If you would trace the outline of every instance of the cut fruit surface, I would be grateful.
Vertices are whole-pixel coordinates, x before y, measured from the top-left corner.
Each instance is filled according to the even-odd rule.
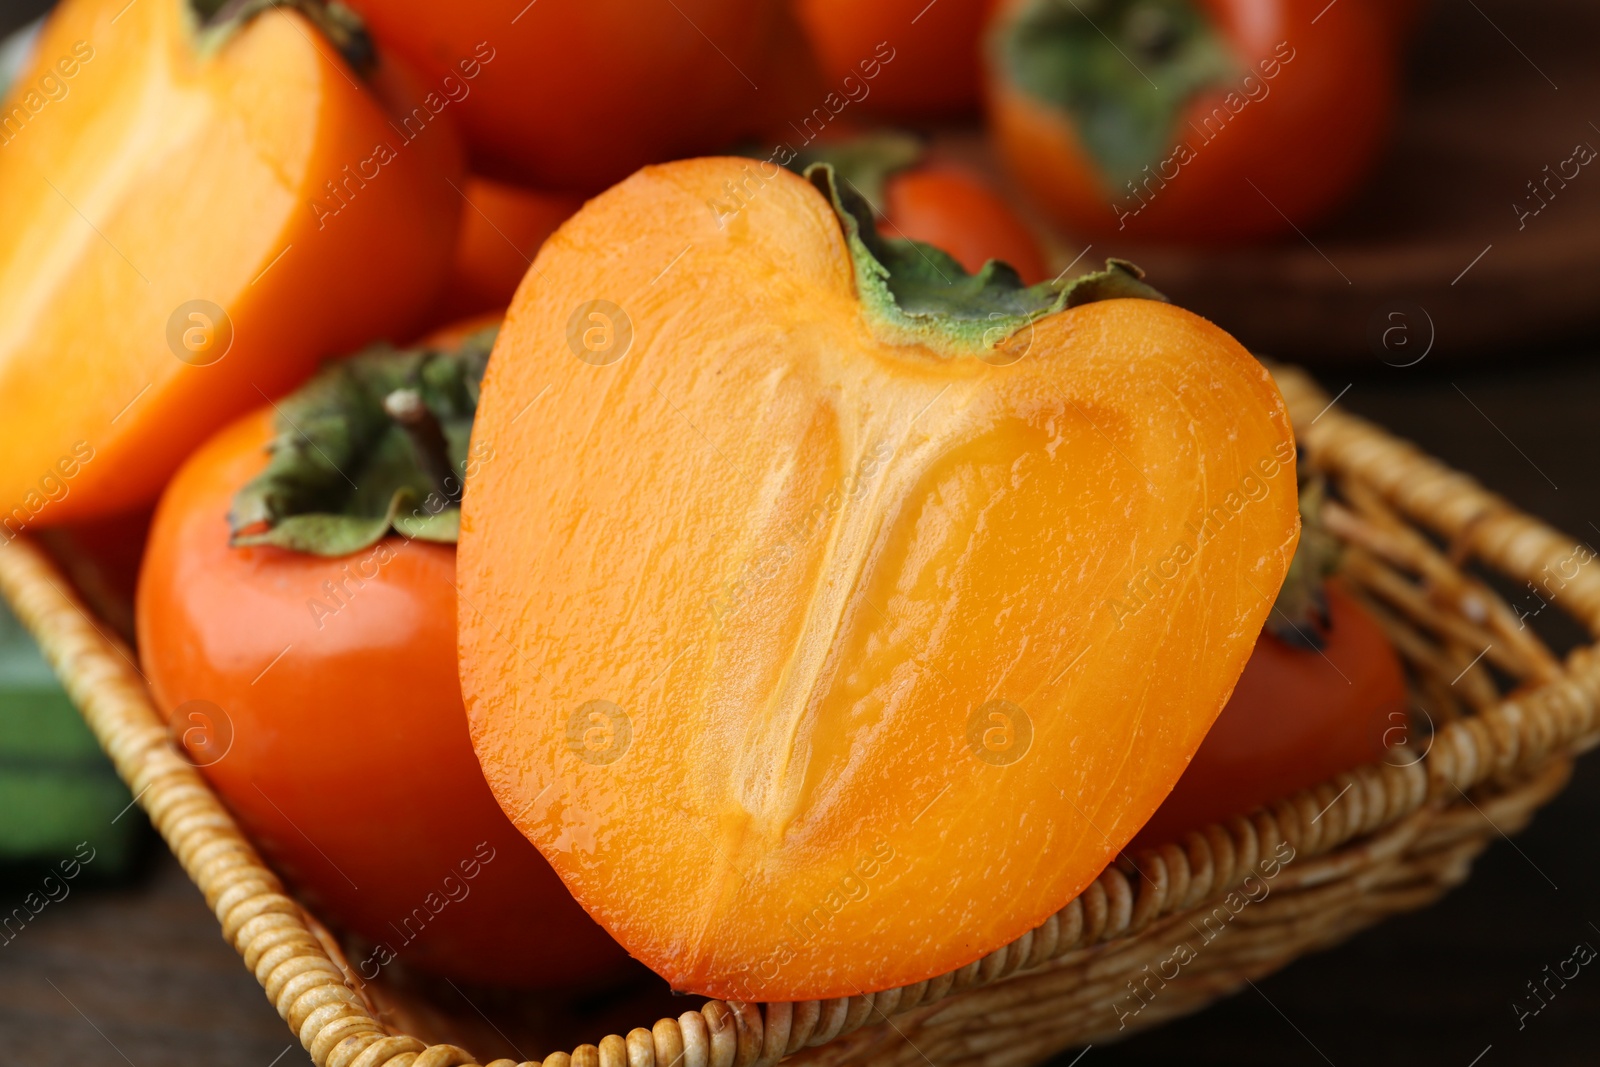
[[[1294,443],[1282,402],[1266,371],[1226,334],[1190,313],[1149,299],[1109,299],[1063,310],[1000,273],[971,278],[935,249],[877,240],[804,179],[766,171],[733,217],[709,205],[751,174],[749,160],[710,159],[647,168],[590,203],[546,243],[499,336],[484,383],[472,447],[489,458],[467,483],[460,547],[460,655],[474,744],[496,798],[585,906],[627,949],[681,989],[750,1001],[831,998],[916,982],[973,961],[1040,923],[1096,877],[1168,793],[1237,680],[1286,571],[1297,537]],[[884,277],[870,248],[898,264],[924,258],[950,289]]]
[[[284,393],[325,359],[384,336],[399,340],[414,331],[443,280],[460,202],[461,147],[448,118],[400,130],[418,92],[409,74],[367,51],[354,69],[306,12],[329,10],[318,2],[226,6],[231,15],[203,26],[192,0],[66,0],[49,16],[30,68],[7,99],[0,149],[0,497],[7,532],[99,518],[152,503],[184,458],[230,419]],[[58,84],[60,97],[46,102],[33,87]]]

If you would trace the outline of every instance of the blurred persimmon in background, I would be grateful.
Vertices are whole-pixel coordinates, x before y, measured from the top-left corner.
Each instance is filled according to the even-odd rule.
[[[1004,0],[988,32],[986,82],[991,133],[1000,157],[1027,192],[1063,229],[1088,236],[1119,235],[1141,241],[1218,242],[1265,238],[1310,225],[1340,203],[1369,169],[1389,131],[1397,96],[1397,41],[1393,22],[1368,1],[1354,0],[1325,7],[1290,0],[1104,0],[1094,14],[1050,0]]]
[[[861,63],[878,61],[885,65],[861,105],[874,115],[901,121],[957,118],[975,114],[981,102],[978,43],[992,0],[876,0],[795,0],[795,10],[823,73],[830,82],[843,83],[846,78],[861,79]]]
[[[645,4],[627,0],[492,0],[469,4],[438,3],[434,0],[350,0],[380,44],[392,46],[453,94],[474,164],[482,173],[539,187],[594,193],[649,162],[715,151],[734,138],[755,101],[778,14],[778,0],[690,0]]]
[[[570,194],[547,193],[470,175],[462,186],[464,206],[449,273],[435,318],[438,322],[452,322],[468,317],[506,308],[542,244],[561,223],[581,206],[581,198]]]

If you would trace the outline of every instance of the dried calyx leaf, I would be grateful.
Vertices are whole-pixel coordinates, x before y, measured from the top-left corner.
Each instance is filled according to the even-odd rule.
[[[807,168],[804,176],[829,200],[836,212],[853,258],[858,293],[869,322],[882,340],[895,344],[921,344],[945,355],[986,355],[1041,317],[1098,300],[1130,298],[1166,301],[1166,297],[1143,281],[1143,273],[1134,263],[1108,258],[1105,270],[1064,281],[1054,280],[1026,287],[1012,267],[992,259],[975,274],[968,274],[953,257],[934,246],[909,239],[886,237],[877,231],[870,203],[838,179],[830,163],[816,163]]]
[[[354,71],[361,74],[368,73],[376,61],[375,47],[362,19],[352,10],[337,0],[189,0],[198,22],[198,39],[202,54],[211,54],[259,14],[271,8],[287,7],[300,13],[336,48]]]
[[[1328,489],[1323,475],[1302,469],[1299,500],[1302,528],[1299,544],[1266,626],[1268,632],[1290,645],[1311,650],[1321,650],[1331,624],[1324,589],[1327,580],[1338,571],[1342,552],[1341,542],[1324,526],[1321,516]]]
[[[267,468],[236,494],[229,517],[234,546],[267,545],[323,556],[344,556],[373,544],[392,531],[407,537],[454,544],[459,533],[459,500],[482,375],[498,329],[497,325],[468,336],[456,349],[372,347],[348,359],[327,366],[298,391],[280,402]]]

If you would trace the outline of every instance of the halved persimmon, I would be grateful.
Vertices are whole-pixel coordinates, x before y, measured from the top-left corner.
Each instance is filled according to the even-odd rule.
[[[940,250],[875,235],[868,208],[815,166],[806,180],[771,167],[732,219],[707,209],[725,183],[747,181],[748,160],[704,159],[647,168],[591,202],[544,244],[537,283],[519,289],[485,377],[473,444],[496,455],[468,479],[460,543],[460,657],[474,745],[499,804],[549,860],[578,901],[630,951],[680,989],[748,1000],[828,998],[914,983],[975,960],[1040,923],[1093,880],[1169,792],[1240,675],[1298,540],[1294,447],[1283,403],[1266,371],[1221,329],[1164,302],[1124,264],[1065,286],[1024,287],[1003,265],[970,276]]]
[[[1299,486],[1302,533],[1293,562],[1268,621],[1230,699],[1166,800],[1134,839],[1133,847],[1156,847],[1181,840],[1184,835],[1332,780],[1336,775],[1384,758],[1389,745],[1402,737],[1408,717],[1406,677],[1402,661],[1382,625],[1338,575],[1343,546],[1322,521],[1326,482],[1314,473]]]
[[[210,0],[67,0],[49,16],[34,61],[5,103],[0,145],[0,507],[6,532],[102,517],[151,503],[185,456],[231,418],[286,392],[322,360],[385,335],[398,341],[418,329],[445,275],[460,202],[461,148],[448,114],[431,110],[443,97],[417,91],[409,75],[377,54],[345,9],[314,0],[242,5]],[[63,87],[55,100],[39,95],[41,78]]]

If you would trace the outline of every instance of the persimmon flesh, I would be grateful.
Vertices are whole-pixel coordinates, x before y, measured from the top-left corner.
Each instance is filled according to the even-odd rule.
[[[713,158],[649,167],[592,201],[548,240],[511,308],[485,377],[472,446],[495,452],[467,483],[460,547],[460,658],[474,745],[496,798],[583,904],[628,950],[680,989],[748,1000],[830,998],[913,983],[975,960],[1040,923],[1093,880],[1166,796],[1239,678],[1298,540],[1293,442],[1282,401],[1265,370],[1221,329],[1163,302],[1125,298],[1009,314],[1050,287],[1020,290],[1005,267],[971,279],[937,249],[876,239],[827,177],[769,173],[732,220],[706,207],[748,162]],[[868,261],[875,247],[903,267],[924,258],[961,291],[990,285],[1004,297],[942,312],[951,294],[883,280]]]
[[[6,102],[0,165],[0,499],[7,531],[98,518],[150,504],[186,456],[231,418],[281,395],[327,358],[385,336],[399,341],[418,328],[445,275],[460,199],[461,145],[446,113],[402,133],[399,117],[410,114],[411,77],[381,57],[357,72],[305,12],[318,8],[311,0],[238,12],[232,22],[201,32],[190,0],[68,0],[50,14],[32,64]],[[53,77],[67,87],[59,100],[42,103],[36,85]]]

